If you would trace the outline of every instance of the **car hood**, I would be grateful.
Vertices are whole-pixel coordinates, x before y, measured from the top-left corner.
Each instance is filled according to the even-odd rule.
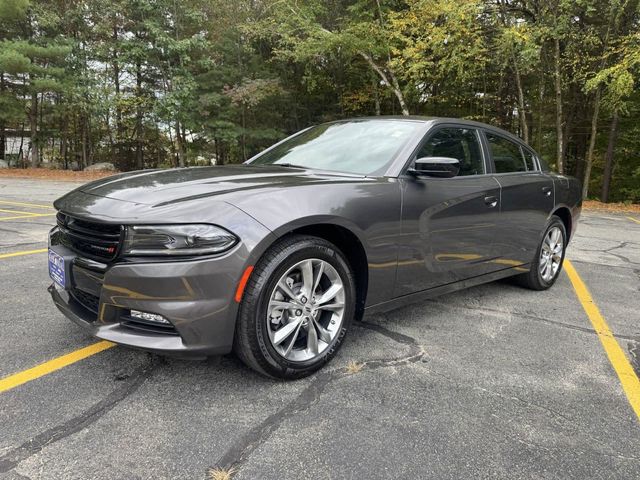
[[[283,187],[313,183],[338,182],[340,178],[350,180],[363,177],[310,170],[273,166],[225,165],[225,166],[181,168],[168,170],[151,170],[121,174],[95,181],[82,186],[79,190],[87,194],[146,205],[161,206],[179,202],[243,191],[250,193],[251,190],[268,187]]]

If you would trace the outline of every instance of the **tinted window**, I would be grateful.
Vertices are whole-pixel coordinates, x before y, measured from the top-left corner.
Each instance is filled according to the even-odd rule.
[[[540,156],[537,156],[538,162],[542,171],[546,172],[550,171],[549,167],[548,162],[544,161],[546,160]]]
[[[368,175],[384,173],[396,154],[422,125],[418,122],[398,120],[360,120],[362,121],[343,122],[320,125],[307,130],[286,140],[271,150],[254,158],[250,163],[255,165],[268,164],[290,164],[310,168]]]
[[[418,153],[416,158],[433,157],[448,157],[457,159],[460,163],[460,170],[458,176],[474,175],[484,173],[483,162],[480,146],[475,129],[459,128],[445,128],[439,130],[430,136]]]
[[[520,146],[500,136],[495,135],[491,133],[486,134],[487,139],[495,167],[497,173],[505,173],[526,171],[526,167]]]
[[[528,150],[523,148],[522,150],[524,154],[525,162],[528,171],[534,171],[538,170],[535,162],[535,158],[534,154],[529,151]]]

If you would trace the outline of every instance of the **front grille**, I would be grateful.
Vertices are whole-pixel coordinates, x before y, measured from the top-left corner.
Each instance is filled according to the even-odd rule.
[[[122,225],[110,224],[88,221],[83,219],[79,219],[59,212],[56,217],[60,233],[58,238],[61,244],[72,250],[85,255],[91,258],[102,260],[112,260],[117,256],[122,234]]]
[[[98,313],[99,305],[99,297],[88,293],[76,288],[71,288],[70,292],[73,297],[80,305],[96,314]]]

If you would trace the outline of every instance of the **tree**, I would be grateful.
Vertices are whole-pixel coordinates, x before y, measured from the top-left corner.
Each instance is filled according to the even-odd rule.
[[[261,38],[267,38],[275,43],[275,55],[282,60],[290,60],[303,63],[311,63],[327,68],[332,62],[341,61],[346,65],[358,58],[362,59],[371,69],[384,87],[390,89],[397,101],[403,115],[409,115],[409,109],[404,91],[398,80],[394,67],[394,55],[393,34],[387,18],[387,9],[377,0],[374,5],[366,1],[355,2],[348,6],[310,1],[296,2],[285,0],[284,2],[276,1],[270,4],[271,15],[265,18],[253,33]]]
[[[586,161],[587,165],[583,186],[583,198],[587,196],[594,154],[597,130],[598,116],[601,102],[613,112],[606,155],[604,177],[601,197],[604,202],[608,201],[610,184],[613,165],[613,156],[617,134],[620,110],[626,110],[625,102],[633,92],[635,81],[632,71],[636,70],[640,63],[640,52],[637,41],[639,37],[637,33],[623,40],[620,46],[615,46],[615,34],[621,29],[626,32],[633,26],[629,21],[633,16],[628,14],[628,10],[637,11],[638,1],[611,2],[608,18],[608,22],[602,45],[603,52],[598,58],[599,66],[594,76],[585,83],[585,91],[595,93],[594,110],[589,148]]]
[[[603,200],[640,200],[640,130],[640,94],[637,87],[640,15],[637,0],[617,0],[608,3],[595,0],[333,0],[235,0],[92,0],[0,0],[0,150],[4,156],[6,136],[32,137],[31,161],[66,168],[81,168],[98,161],[110,161],[122,169],[242,162],[273,142],[314,123],[352,116],[395,114],[435,115],[476,119],[508,129],[530,142],[562,172],[584,179],[585,193],[600,194]]]
[[[483,16],[483,4],[479,1],[471,0],[442,2],[434,0],[423,1],[413,0],[408,3],[408,8],[392,14],[391,21],[395,42],[395,55],[390,63],[399,73],[402,79],[411,86],[417,103],[426,106],[430,105],[438,109],[437,105],[451,101],[455,103],[462,92],[472,97],[475,93],[475,81],[485,69],[488,50],[482,23],[478,21]]]
[[[23,106],[19,93],[20,87],[20,82],[17,75],[28,68],[25,58],[10,48],[9,41],[19,36],[19,25],[25,21],[29,4],[28,0],[0,0],[0,135],[0,159],[5,160],[6,140],[6,126],[21,122]]]

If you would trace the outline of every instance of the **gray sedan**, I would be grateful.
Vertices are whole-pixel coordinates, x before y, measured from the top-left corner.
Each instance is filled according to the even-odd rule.
[[[446,118],[378,117],[333,122],[306,129],[280,142],[241,165],[131,172],[89,183],[56,200],[57,226],[50,232],[49,265],[52,300],[66,316],[97,337],[137,348],[181,356],[204,357],[234,351],[248,366],[267,376],[296,379],[316,371],[332,358],[344,340],[352,321],[369,311],[386,310],[443,293],[511,276],[528,288],[542,291],[552,286],[561,270],[566,246],[575,230],[581,207],[580,185],[575,179],[552,173],[531,147],[507,132],[484,124]]]

